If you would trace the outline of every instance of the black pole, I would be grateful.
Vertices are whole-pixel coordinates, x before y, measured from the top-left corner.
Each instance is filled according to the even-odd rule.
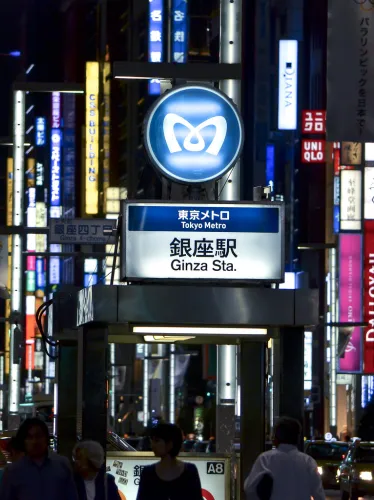
[[[122,225],[122,215],[120,214],[118,218],[117,227],[116,237],[114,253],[113,261],[113,265],[110,283],[112,286],[114,283],[114,276],[116,267],[116,263],[118,250],[120,237]]]

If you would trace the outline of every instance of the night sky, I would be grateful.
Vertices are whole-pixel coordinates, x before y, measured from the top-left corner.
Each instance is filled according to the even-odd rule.
[[[0,58],[0,136],[11,136],[11,87],[20,70],[20,60],[18,59],[1,55]],[[21,0],[0,1],[0,53],[3,54],[20,49],[20,36]]]

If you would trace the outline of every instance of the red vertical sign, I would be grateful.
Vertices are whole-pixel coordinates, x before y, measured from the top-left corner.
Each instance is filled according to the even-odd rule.
[[[364,322],[369,324],[364,330],[364,374],[374,374],[374,220],[365,220],[364,247]]]

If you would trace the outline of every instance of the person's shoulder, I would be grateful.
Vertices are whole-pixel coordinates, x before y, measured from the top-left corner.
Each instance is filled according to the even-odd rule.
[[[67,457],[60,455],[54,452],[50,452],[48,455],[48,457],[51,461],[53,463],[57,465],[57,464],[64,467],[68,468],[70,471],[72,468],[70,462]]]
[[[152,464],[150,465],[144,466],[141,473],[143,477],[145,476],[149,476],[155,474],[156,474],[156,464]]]
[[[7,474],[15,475],[19,473],[30,465],[30,464],[26,457],[24,456],[15,462],[8,464],[6,468]]]
[[[192,463],[188,462],[184,462],[185,472],[190,473],[188,474],[194,475],[198,474],[198,471],[196,465]]]
[[[300,458],[304,458],[302,459],[309,465],[314,468],[317,468],[317,463],[314,458],[313,458],[309,455],[303,452],[299,451]]]

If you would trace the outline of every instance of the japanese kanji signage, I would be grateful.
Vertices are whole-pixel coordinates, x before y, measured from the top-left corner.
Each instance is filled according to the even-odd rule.
[[[302,134],[325,134],[326,130],[326,112],[319,110],[302,110]]]
[[[362,222],[361,211],[361,194],[362,172],[358,170],[342,170],[340,174],[340,231],[361,231]]]
[[[320,140],[302,139],[302,163],[325,163],[325,158],[326,140]]]
[[[213,204],[144,203],[125,203],[123,224],[122,267],[122,278],[134,280],[157,279],[189,279],[263,281],[283,281],[284,269],[283,237],[284,229],[283,206],[275,203],[253,204]]]
[[[113,243],[115,240],[115,230],[117,221],[113,219],[50,219],[50,243],[71,244],[99,244],[103,245]]]
[[[327,140],[332,141],[355,141],[360,143],[374,142],[374,117],[372,113],[374,106],[374,90],[371,84],[374,78],[374,57],[369,48],[373,46],[374,40],[374,12],[372,0],[330,0],[329,5],[327,84]]]
[[[136,500],[141,475],[145,467],[156,463],[157,459],[153,456],[148,456],[144,454],[140,457],[131,457],[132,452],[124,454],[118,453],[108,453],[106,461],[106,471],[114,476],[121,500]],[[201,483],[201,497],[205,500],[228,500],[230,493],[229,483],[230,479],[230,468],[227,459],[215,459],[208,455],[205,457],[195,457],[190,455],[180,457],[182,461],[185,460],[195,465],[198,471]]]
[[[365,167],[364,172],[364,219],[374,220],[374,167]]]
[[[363,148],[361,143],[353,142],[341,142],[341,165],[348,166],[361,166],[364,160],[363,155]]]
[[[187,62],[188,48],[188,22],[187,11],[188,5],[187,0],[173,0],[172,7],[172,58],[174,63],[183,63]]]
[[[164,40],[163,41],[164,11],[164,7],[163,0],[149,0],[149,11],[148,34],[148,53],[149,61],[155,63],[163,62]],[[159,95],[161,91],[160,81],[156,79],[152,79],[149,83],[149,95]]]

